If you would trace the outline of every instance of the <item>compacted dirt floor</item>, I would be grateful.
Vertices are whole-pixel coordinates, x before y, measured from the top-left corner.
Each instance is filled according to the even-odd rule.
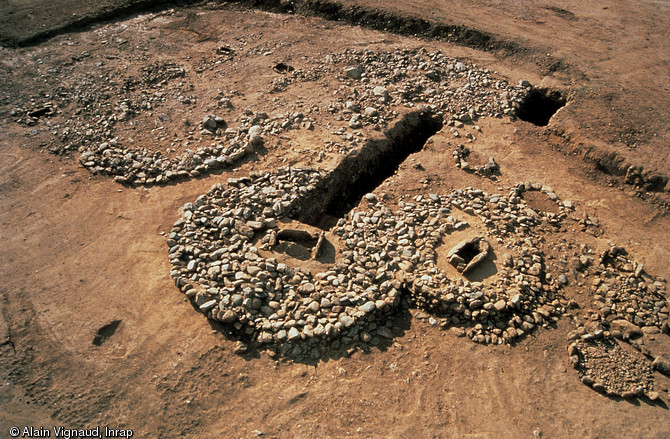
[[[668,128],[670,2],[459,2],[382,2],[358,0],[341,2],[269,2],[265,9],[234,2],[208,2],[144,11],[141,2],[101,2],[97,10],[78,2],[6,2],[1,4],[4,46],[0,51],[0,435],[7,438],[11,427],[131,429],[136,437],[237,437],[670,438],[669,354],[667,280],[670,276]],[[521,289],[532,264],[538,280],[552,295],[553,313],[517,321],[518,334],[496,338],[475,322],[422,308],[411,284],[402,286],[404,296],[385,323],[389,336],[342,340],[320,355],[287,354],[281,340],[260,346],[238,327],[207,318],[205,299],[180,292],[174,249],[173,225],[190,219],[189,206],[214,185],[245,185],[245,177],[291,169],[343,169],[352,181],[337,181],[341,198],[308,225],[282,218],[281,227],[326,233],[329,244],[318,261],[294,252],[274,249],[280,262],[316,273],[327,270],[356,243],[339,242],[332,226],[370,208],[409,209],[431,194],[459,196],[477,189],[523,206],[523,218],[499,215],[519,228],[502,237],[488,236],[496,256],[465,278],[447,260],[447,251],[461,240],[487,235],[487,228],[472,209],[453,208],[455,231],[440,238],[436,266],[460,286],[492,284],[513,271]],[[537,236],[540,254],[513,256],[530,264],[507,266],[507,257]],[[422,111],[440,123],[396,129]],[[524,121],[555,105],[541,125]],[[510,293],[505,308],[517,301]]]

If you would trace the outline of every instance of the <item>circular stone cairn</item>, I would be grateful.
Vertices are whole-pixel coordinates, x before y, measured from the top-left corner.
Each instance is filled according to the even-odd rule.
[[[615,396],[629,399],[646,395],[652,397],[653,389],[653,373],[651,363],[640,353],[631,348],[626,349],[613,338],[601,334],[576,341],[568,347],[568,353],[581,381],[595,390],[610,396]]]
[[[524,185],[513,188],[508,195],[491,195],[477,189],[457,190],[445,196],[431,194],[400,203],[398,211],[392,211],[373,196],[366,197],[368,209],[352,211],[331,230],[339,238],[343,248],[336,262],[323,272],[315,274],[262,256],[261,251],[271,251],[277,241],[278,219],[298,217],[304,200],[312,199],[327,172],[303,168],[281,168],[275,171],[228,179],[228,185],[216,184],[210,191],[184,206],[182,217],[175,222],[168,239],[171,274],[180,290],[210,319],[228,324],[239,336],[259,345],[279,345],[281,353],[306,352],[297,345],[307,343],[312,354],[337,338],[344,345],[374,340],[372,335],[393,338],[387,320],[399,306],[404,291],[414,305],[435,315],[443,328],[452,327],[458,336],[466,335],[475,342],[497,344],[508,343],[540,326],[545,326],[557,320],[567,303],[558,293],[559,284],[544,273],[544,261],[540,239],[533,235],[533,228],[543,220],[560,221],[566,215],[537,212],[525,205],[520,195],[525,189]],[[493,283],[468,282],[464,279],[449,279],[437,265],[437,250],[443,236],[454,233],[465,224],[450,215],[454,208],[481,220],[491,236],[512,252]]]

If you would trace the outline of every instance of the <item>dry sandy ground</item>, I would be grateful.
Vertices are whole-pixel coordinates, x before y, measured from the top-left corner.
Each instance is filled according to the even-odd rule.
[[[431,326],[412,309],[397,318],[402,333],[389,348],[306,364],[235,355],[231,341],[193,309],[172,283],[165,240],[182,206],[224,179],[287,164],[332,167],[338,156],[329,152],[320,163],[315,157],[336,124],[329,114],[317,114],[315,131],[294,130],[268,142],[267,150],[225,173],[160,187],[127,188],[102,175],[93,176],[70,156],[56,156],[45,150],[55,142],[45,119],[33,127],[17,124],[8,110],[29,103],[4,103],[0,143],[1,304],[0,335],[0,436],[4,438],[11,426],[46,426],[131,428],[137,437],[356,437],[551,438],[670,437],[669,378],[654,373],[662,402],[608,398],[581,384],[566,355],[567,335],[575,326],[567,315],[553,329],[537,331],[513,346],[481,346]],[[519,79],[568,91],[571,101],[545,128],[507,118],[481,120],[475,143],[476,158],[495,156],[503,172],[497,183],[455,169],[451,153],[457,143],[447,129],[435,135],[423,150],[411,156],[378,190],[397,197],[474,186],[493,192],[527,180],[548,185],[582,211],[600,220],[602,239],[567,227],[562,237],[601,250],[611,241],[622,246],[651,273],[670,279],[670,246],[665,192],[650,193],[623,183],[623,177],[605,174],[582,156],[591,146],[617,152],[624,159],[668,175],[668,40],[663,31],[670,27],[666,2],[587,4],[567,1],[553,8],[536,2],[442,2],[429,8],[422,2],[398,4],[396,11],[467,25],[532,48],[506,56],[325,21],[318,18],[256,12],[235,7],[195,7],[104,24],[82,33],[60,35],[29,49],[2,49],[2,76],[14,99],[44,99],[39,69],[61,64],[86,50],[91,54],[70,68],[95,72],[99,61],[114,74],[132,76],[149,62],[171,60],[187,68],[197,102],[190,106],[168,101],[162,109],[139,114],[136,125],[118,131],[151,150],[184,149],[183,117],[196,122],[212,111],[234,120],[245,107],[277,112],[297,100],[319,100],[339,86],[336,77],[299,84],[269,101],[266,89],[277,76],[270,67],[281,60],[303,69],[327,53],[347,48],[380,50],[421,47],[474,61],[517,83]],[[259,50],[239,53],[238,63],[194,73],[221,45],[242,46]],[[231,111],[217,108],[218,88],[241,90]],[[645,344],[653,353],[670,352],[669,336],[645,335]],[[574,283],[564,291],[584,309],[590,306],[589,290]],[[116,319],[122,323],[100,347],[91,343],[98,329]],[[541,54],[546,51],[570,66],[548,75]],[[164,134],[156,132],[161,111],[172,116]],[[76,106],[70,106],[47,121],[64,123]],[[388,2],[364,1],[367,6],[391,7]],[[191,145],[209,144],[195,135]]]

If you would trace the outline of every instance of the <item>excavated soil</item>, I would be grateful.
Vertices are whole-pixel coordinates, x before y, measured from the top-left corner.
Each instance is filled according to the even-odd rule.
[[[14,427],[132,429],[135,437],[287,437],[668,438],[670,379],[651,364],[669,350],[667,280],[670,276],[668,128],[668,2],[586,4],[569,0],[553,7],[540,2],[379,2],[374,0],[269,2],[91,2],[36,1],[0,5],[0,206],[0,438]],[[348,313],[363,323],[317,344],[304,337],[315,329],[290,313],[319,296],[341,274],[356,295],[373,284],[383,267],[386,260],[400,298],[383,314],[363,300],[316,316],[326,322]],[[285,323],[311,350],[299,349],[277,336],[261,344],[259,310],[229,306],[225,291],[259,279],[211,269],[229,263],[240,271],[265,272],[297,302],[277,303],[288,316]],[[447,230],[431,244],[432,263],[403,244],[377,259],[373,223],[400,219],[391,240],[409,242],[415,232],[429,236],[442,223]],[[461,241],[484,236],[491,246],[487,258],[464,277],[449,261],[446,254]],[[311,185],[262,190],[276,175],[321,175]],[[249,203],[234,207],[203,194],[250,192]],[[264,196],[278,197],[262,215],[251,208]],[[283,276],[265,263],[249,271],[259,258],[288,267]],[[272,230],[299,229],[288,233],[274,246]],[[226,321],[225,311],[243,312],[246,320]],[[278,322],[270,308],[262,308],[268,321]],[[319,235],[324,248],[315,255]]]

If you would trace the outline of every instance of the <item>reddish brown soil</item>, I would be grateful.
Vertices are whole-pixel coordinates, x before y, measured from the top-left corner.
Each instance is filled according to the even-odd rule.
[[[0,438],[13,426],[46,426],[131,428],[137,437],[295,437],[596,438],[669,438],[670,379],[654,373],[662,402],[608,398],[581,384],[566,355],[566,334],[574,328],[568,315],[555,328],[540,331],[512,346],[486,347],[429,325],[427,321],[402,314],[397,322],[402,333],[388,349],[306,364],[235,355],[232,342],[194,310],[171,281],[165,239],[182,206],[225,178],[290,164],[332,168],[339,157],[330,153],[319,163],[316,156],[330,134],[328,114],[319,115],[315,131],[297,131],[269,141],[266,153],[249,160],[233,171],[163,187],[128,189],[103,176],[93,176],[69,156],[54,156],[41,147],[53,141],[43,120],[36,135],[4,113],[0,128],[0,344]],[[544,128],[507,118],[478,120],[482,133],[467,125],[460,132],[476,134],[475,151],[482,164],[493,155],[503,171],[498,183],[464,172],[453,166],[452,150],[460,143],[445,129],[432,138],[423,150],[411,156],[377,190],[393,199],[472,186],[494,192],[527,181],[543,183],[601,222],[602,239],[567,225],[563,238],[601,250],[611,241],[622,246],[651,273],[670,279],[670,239],[665,193],[648,193],[624,184],[622,178],[603,174],[582,156],[592,146],[617,152],[623,159],[670,176],[668,164],[668,38],[664,29],[670,28],[667,2],[627,3],[613,0],[596,5],[568,0],[553,9],[541,2],[383,2],[356,0],[360,4],[466,25],[530,47],[529,52],[506,56],[339,24],[312,17],[280,15],[231,8],[195,7],[139,20],[126,31],[121,21],[78,34],[63,34],[30,49],[1,49],[0,62],[6,87],[26,99],[39,89],[39,65],[23,63],[51,55],[47,63],[58,63],[86,50],[92,54],[74,68],[94,70],[96,62],[107,60],[118,75],[133,75],[149,60],[174,60],[192,70],[219,46],[243,37],[254,47],[272,47],[272,56],[241,56],[238,64],[219,73],[190,76],[198,102],[190,108],[172,103],[159,111],[172,115],[164,136],[149,131],[160,124],[155,113],[143,113],[125,135],[134,137],[137,146],[164,151],[174,133],[181,137],[173,148],[184,150],[182,117],[196,122],[212,111],[232,120],[247,107],[270,112],[324,96],[312,87],[338,88],[336,78],[300,83],[271,103],[264,92],[275,76],[270,66],[281,60],[303,69],[329,51],[338,52],[348,47],[390,51],[395,47],[424,47],[471,60],[511,79],[568,90],[571,102]],[[243,90],[245,96],[232,98],[237,110],[219,110],[215,104],[219,88]],[[570,67],[547,76],[537,58],[544,50]],[[591,303],[587,288],[572,282],[564,294],[586,308]],[[645,335],[646,346],[654,353],[670,351],[670,336]],[[101,346],[92,344],[97,330],[116,319],[122,322]],[[63,11],[78,11],[82,2],[63,2],[54,20],[63,20]],[[17,15],[40,17],[40,1],[31,9],[13,6]],[[137,45],[147,46],[146,59],[135,58]],[[5,34],[20,35],[20,19]],[[540,195],[529,203],[547,207]],[[63,123],[67,112],[49,120]],[[194,139],[195,147],[210,142]]]

